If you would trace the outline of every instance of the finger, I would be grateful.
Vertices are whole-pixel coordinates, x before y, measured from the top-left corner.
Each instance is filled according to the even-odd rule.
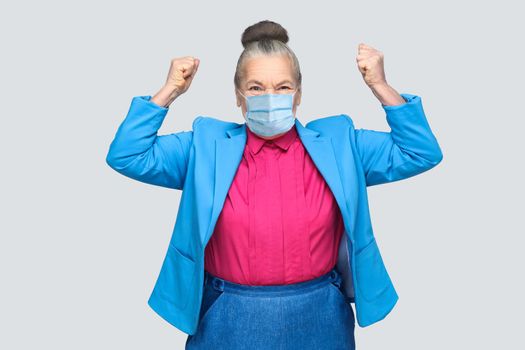
[[[188,56],[190,57],[184,58],[184,62],[185,62],[191,65],[194,64],[196,59],[194,57]]]
[[[182,64],[183,74],[183,76],[185,79],[192,75],[195,70],[195,65],[192,60],[192,62],[190,63],[186,63]]]
[[[365,54],[369,55],[375,52],[376,51],[372,49],[362,48],[363,49],[359,49],[358,54]]]
[[[191,78],[193,78],[195,75],[198,69],[200,61],[197,59],[194,60],[193,69],[191,74]]]
[[[356,60],[358,61],[365,60],[371,57],[372,55],[373,57],[373,53],[362,52],[360,53],[356,56]]]
[[[192,67],[194,66],[195,62],[195,58],[194,58],[191,56],[185,56],[181,58],[180,58],[177,63],[182,69],[185,73],[188,69],[189,70],[190,75],[193,70]]]
[[[195,69],[196,70],[197,70],[199,66],[200,62],[200,59],[196,58],[194,59]]]
[[[378,51],[373,48],[364,46],[365,47],[361,47],[358,49],[358,53],[365,54],[369,54],[369,55],[373,54],[377,52]]]
[[[374,52],[369,50],[361,50],[358,54],[357,56],[368,57],[374,54]]]
[[[368,62],[364,61],[366,62],[361,61],[363,62],[359,62],[358,65],[359,68],[364,70],[365,69],[368,67]]]
[[[199,63],[199,61],[195,61],[197,62],[194,67],[193,71],[189,78],[187,80],[189,85],[192,81],[195,76],[198,69]]]

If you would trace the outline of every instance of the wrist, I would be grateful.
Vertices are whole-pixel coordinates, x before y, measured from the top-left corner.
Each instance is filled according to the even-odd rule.
[[[382,92],[387,90],[392,89],[389,84],[385,81],[383,82],[372,84],[370,84],[369,87],[373,92],[378,92],[376,93]]]
[[[370,87],[373,93],[383,106],[394,105],[400,105],[406,102],[400,94],[392,87],[385,82],[376,84]]]
[[[164,87],[159,90],[151,99],[151,101],[163,107],[168,108],[169,106],[179,95],[178,91],[172,88],[164,86]]]

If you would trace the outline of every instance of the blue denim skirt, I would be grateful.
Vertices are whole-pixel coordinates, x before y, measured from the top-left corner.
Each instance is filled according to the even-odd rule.
[[[355,318],[353,309],[341,286],[342,277],[335,266],[331,271],[314,279],[293,284],[252,286],[234,283],[212,275],[205,270],[204,291],[198,327],[196,333],[187,337],[185,349],[230,349],[278,349],[283,350],[294,349],[355,350],[354,330],[355,326]]]

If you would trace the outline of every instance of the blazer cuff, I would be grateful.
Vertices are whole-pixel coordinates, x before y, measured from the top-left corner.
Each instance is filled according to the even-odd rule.
[[[141,96],[137,96],[133,97],[136,99],[140,99],[142,103],[144,103],[150,106],[151,108],[156,109],[159,111],[162,111],[167,112],[169,108],[170,107],[167,107],[161,106],[152,101],[151,102],[152,95],[145,95]]]
[[[419,102],[420,97],[416,95],[407,93],[400,93],[400,95],[405,101],[405,103],[397,105],[387,105],[381,104],[382,108],[386,111],[388,111],[400,109],[404,107],[407,107],[408,104],[414,104]]]

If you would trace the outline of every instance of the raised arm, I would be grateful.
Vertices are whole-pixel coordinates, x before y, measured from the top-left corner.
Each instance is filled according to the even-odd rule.
[[[174,100],[188,89],[199,65],[199,60],[189,56],[172,59],[166,85],[153,97],[149,96],[137,96],[133,98],[127,115],[119,127],[111,144],[105,162],[116,171],[126,176],[145,183],[176,189],[183,189],[190,151],[193,139],[193,131],[185,131],[164,135],[158,135],[158,131],[168,111],[169,106]],[[193,123],[194,127],[200,118],[196,118]]]
[[[442,160],[443,155],[439,145],[428,123],[422,106],[422,102],[419,96],[405,93],[401,95],[406,103],[392,106],[382,105],[386,113],[386,119],[392,131],[388,132],[359,128],[354,131],[356,147],[364,170],[367,186],[375,185],[400,180],[419,174],[436,166]]]
[[[442,152],[436,139],[432,132],[425,115],[420,97],[412,94],[400,94],[387,83],[384,68],[384,54],[380,51],[361,42],[358,47],[357,64],[365,82],[380,102],[386,113],[387,122],[391,128],[391,132],[378,131],[366,129],[354,129],[351,118],[347,118],[352,125],[350,129],[350,137],[354,136],[357,150],[359,154],[365,175],[367,186],[375,185],[404,179],[426,171],[438,164],[443,158]]]
[[[160,106],[151,101],[151,96],[138,96],[133,98],[127,116],[119,127],[109,149],[106,159],[107,164],[116,171],[128,177],[146,183],[176,189],[183,189],[193,131],[183,131],[166,135],[156,135],[167,113],[168,108]]]

